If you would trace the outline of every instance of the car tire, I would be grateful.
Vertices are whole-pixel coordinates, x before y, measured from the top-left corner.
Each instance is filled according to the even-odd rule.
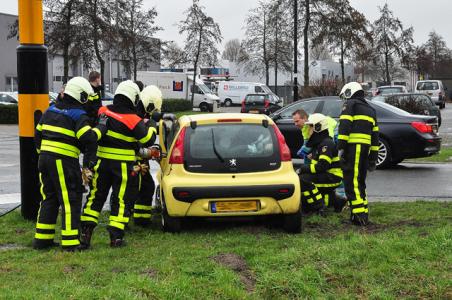
[[[300,233],[302,230],[302,219],[301,204],[300,202],[300,206],[297,212],[293,214],[290,214],[284,215],[283,220],[283,228],[286,232],[291,233]]]
[[[226,99],[224,102],[224,106],[227,107],[233,106],[232,105],[232,101],[230,99]]]
[[[395,167],[403,161],[403,159],[399,159],[391,161],[391,167]]]
[[[202,112],[209,112],[209,105],[206,103],[204,102],[200,104],[199,107]]]
[[[377,156],[377,168],[379,169],[383,169],[388,167],[391,166],[392,161],[391,156],[391,152],[389,144],[385,139],[381,138],[379,140],[379,150]]]
[[[161,224],[162,231],[166,232],[175,233],[179,233],[181,230],[181,225],[182,221],[181,218],[173,217],[169,216],[166,206],[163,199],[162,203]]]

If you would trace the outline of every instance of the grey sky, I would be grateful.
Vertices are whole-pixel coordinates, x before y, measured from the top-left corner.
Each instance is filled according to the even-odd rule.
[[[427,1],[415,0],[350,0],[354,7],[365,14],[368,19],[372,21],[376,19],[379,14],[377,6],[382,6],[387,2],[389,7],[402,22],[405,27],[414,26],[414,36],[416,44],[422,44],[427,40],[429,31],[434,30],[444,38],[448,46],[452,48],[452,31],[450,28],[452,24],[452,0],[431,0]],[[244,32],[243,27],[245,18],[249,10],[257,5],[258,0],[200,0],[201,4],[205,6],[207,14],[215,19],[220,25],[224,39],[223,43],[233,38],[243,38]],[[191,3],[191,0],[144,0],[145,7],[149,7],[156,6],[159,14],[157,21],[159,25],[165,29],[157,35],[164,40],[173,40],[182,46],[184,42],[184,38],[178,34],[178,30],[175,24],[184,18],[183,13]],[[13,14],[17,14],[17,1],[1,1],[0,12]]]

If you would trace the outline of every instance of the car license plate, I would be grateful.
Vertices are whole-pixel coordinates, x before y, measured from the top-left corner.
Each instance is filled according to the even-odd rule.
[[[259,111],[257,110],[250,110],[249,113],[252,113],[259,114]]]
[[[236,212],[257,211],[258,209],[258,201],[219,201],[217,202],[211,202],[211,209],[212,213],[231,212]]]

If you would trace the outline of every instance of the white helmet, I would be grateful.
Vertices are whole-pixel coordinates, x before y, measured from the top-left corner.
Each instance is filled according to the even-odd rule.
[[[328,130],[328,121],[326,116],[322,114],[318,113],[314,113],[309,116],[308,121],[304,124],[308,125],[312,125],[313,127],[313,131],[317,133],[326,130]]]
[[[140,98],[143,104],[144,108],[148,113],[152,113],[154,110],[161,111],[162,103],[162,93],[158,87],[154,85],[151,85],[144,88],[140,95]]]
[[[71,79],[67,82],[67,83],[64,90],[64,94],[67,94],[81,103],[85,103],[88,101],[88,97],[94,95],[94,91],[87,79],[86,79],[82,77],[75,77]]]
[[[131,80],[127,80],[122,82],[118,85],[118,86],[115,92],[115,96],[116,95],[120,94],[126,96],[132,103],[135,106],[139,99],[140,90],[138,85],[132,81]]]
[[[341,99],[350,99],[355,93],[359,91],[363,91],[363,89],[361,85],[357,82],[351,82],[344,85],[339,95]]]

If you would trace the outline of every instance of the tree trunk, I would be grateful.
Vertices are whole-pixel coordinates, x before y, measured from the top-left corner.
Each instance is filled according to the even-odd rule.
[[[263,25],[264,23],[263,30],[263,57],[265,68],[266,84],[268,87],[269,83],[269,65],[267,57],[267,49],[266,44],[267,42],[266,33],[267,35],[266,16],[264,12]]]
[[[66,36],[64,40],[63,53],[63,83],[67,83],[68,79],[69,67],[69,50],[71,42],[71,27],[72,9],[73,1],[69,1],[67,4],[67,14],[65,15],[66,27]]]
[[[341,37],[341,68],[342,82],[343,86],[345,83],[345,76],[344,59],[344,49],[343,40]]]
[[[93,40],[95,51],[96,57],[99,62],[100,66],[100,70],[102,86],[104,83],[104,72],[105,62],[102,57],[101,54],[99,44],[100,41],[97,30],[98,26],[97,13],[97,0],[95,0],[94,3],[93,11],[90,13],[92,13],[93,27]],[[101,91],[102,96],[104,95],[103,88]]]
[[[277,81],[278,77],[278,24],[279,10],[279,6],[277,6],[276,14],[275,33],[275,48],[274,59],[275,63],[274,76],[275,76],[274,81],[274,91],[276,95],[278,90],[277,91],[278,83]]]
[[[199,29],[198,27],[199,33],[199,37],[197,51],[195,59],[194,68],[194,72],[192,88],[191,92],[191,104],[193,108],[194,102],[194,95],[196,83],[197,69],[201,49],[202,41],[202,27],[201,25]]]
[[[304,36],[304,86],[305,88],[309,86],[309,38],[308,33],[309,35],[310,17],[310,0],[306,0],[305,3],[305,8],[306,20],[303,32]]]

